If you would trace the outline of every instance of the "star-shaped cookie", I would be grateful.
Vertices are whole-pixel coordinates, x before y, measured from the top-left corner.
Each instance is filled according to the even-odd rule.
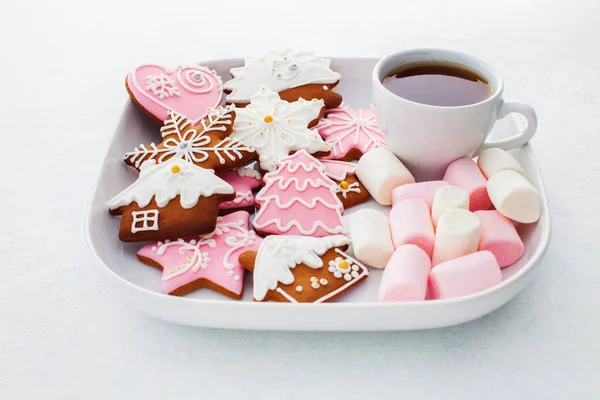
[[[158,165],[174,157],[181,158],[205,169],[218,170],[234,169],[257,157],[253,148],[230,136],[236,117],[235,105],[209,110],[207,119],[203,119],[199,126],[194,126],[190,120],[184,116],[171,110],[160,131],[163,140],[160,144],[141,145],[130,152],[124,154],[125,163],[139,170],[143,162],[154,159]]]

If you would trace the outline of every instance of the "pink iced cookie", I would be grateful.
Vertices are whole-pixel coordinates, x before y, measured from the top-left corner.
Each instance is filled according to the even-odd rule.
[[[275,234],[282,235],[298,235],[319,237],[345,233],[342,222],[343,205],[337,196],[335,189],[337,185],[326,174],[324,165],[304,150],[300,150],[292,155],[282,158],[277,169],[264,175],[264,187],[257,193],[255,201],[259,208],[252,225],[258,234],[265,235]]]
[[[337,108],[328,111],[326,117],[322,119],[316,128],[320,134],[331,146],[331,154],[324,159],[334,159],[348,161],[359,158],[367,152],[375,148],[387,148],[387,143],[383,135],[380,130],[372,108],[364,110],[353,110],[344,103]]]
[[[464,188],[469,194],[470,199],[469,210],[472,211],[489,209],[491,205],[491,201],[488,195],[487,188],[487,181],[477,165],[470,157],[463,157],[451,163],[448,167],[444,176],[443,180],[449,182],[450,184]]]
[[[393,207],[389,215],[390,226],[393,243],[396,249],[403,245],[411,244],[420,247],[431,259],[434,245],[434,230],[428,206],[424,200],[415,198],[402,200]]]
[[[426,253],[418,247],[413,245],[403,245],[394,252],[386,267],[383,272],[379,290],[379,301],[385,302],[404,301],[421,301],[425,300],[427,290],[428,278],[431,268],[431,263],[430,259]]]
[[[223,95],[221,78],[212,70],[197,64],[176,68],[171,70],[158,65],[148,64],[139,67],[127,75],[126,87],[134,102],[159,122],[165,121],[168,115],[168,111],[172,110],[187,117],[195,126],[207,115],[207,109],[215,108],[221,104]]]
[[[512,222],[495,210],[488,211],[478,211],[474,213],[479,217],[481,224],[479,250],[487,250],[494,254],[499,265],[502,269],[513,264],[520,259],[524,251],[524,245]]]
[[[498,284],[502,281],[500,268],[493,254],[488,251],[480,251],[440,264],[431,270],[429,281],[429,291],[431,299],[445,299],[459,297],[479,292]]]
[[[255,200],[252,190],[259,187],[262,183],[262,175],[257,171],[250,167],[242,167],[235,170],[221,172],[216,175],[228,183],[234,188],[236,195],[234,200],[222,203],[218,206],[222,214],[226,214],[241,209],[251,212],[253,212]]]
[[[396,205],[400,201],[411,198],[418,198],[424,200],[427,204],[430,210],[431,210],[435,193],[440,187],[449,186],[449,182],[441,181],[431,181],[421,182],[403,185],[396,188],[392,191],[392,205]]]
[[[244,269],[238,261],[238,256],[245,251],[258,249],[261,239],[253,232],[248,230],[249,214],[243,210],[222,217],[218,217],[216,229],[210,234],[172,241],[159,242],[145,245],[137,254],[139,260],[149,265],[162,269],[162,288],[164,293],[180,296],[202,287],[208,287],[235,299],[242,299]]]

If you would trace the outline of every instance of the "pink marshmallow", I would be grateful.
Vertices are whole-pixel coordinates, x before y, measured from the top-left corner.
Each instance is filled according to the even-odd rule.
[[[383,272],[379,290],[379,301],[385,302],[406,301],[421,301],[425,300],[427,289],[428,276],[431,269],[431,261],[425,252],[418,247],[413,245],[403,245],[394,252],[386,267]]]
[[[469,194],[470,198],[469,211],[484,210],[488,210],[492,204],[487,191],[487,180],[480,170],[475,161],[468,157],[463,157],[452,162],[448,167],[444,176],[443,180],[449,182],[450,184],[464,188]]]
[[[393,244],[396,249],[403,245],[410,244],[416,245],[424,251],[431,259],[434,245],[434,231],[429,208],[424,200],[415,198],[402,200],[393,207],[389,214],[390,226]]]
[[[427,182],[422,182],[403,185],[395,188],[392,192],[392,205],[396,205],[400,201],[411,198],[418,198],[424,200],[431,211],[435,192],[441,187],[449,185],[449,183],[444,181],[425,181]]]
[[[445,299],[459,297],[479,292],[496,285],[502,281],[502,277],[500,268],[493,254],[488,251],[479,251],[459,258],[442,263],[432,269],[429,278],[429,292],[431,299]]]
[[[523,255],[524,249],[524,245],[512,222],[497,211],[493,210],[487,211],[478,211],[474,213],[479,217],[481,224],[479,250],[488,250],[495,256],[498,263],[501,268],[509,266],[515,263]]]

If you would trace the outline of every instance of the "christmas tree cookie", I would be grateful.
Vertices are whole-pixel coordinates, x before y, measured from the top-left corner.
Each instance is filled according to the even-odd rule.
[[[170,110],[169,115],[160,131],[163,139],[159,144],[141,145],[130,152],[124,154],[124,160],[126,164],[139,170],[143,162],[153,159],[158,165],[172,158],[180,158],[203,168],[213,170],[223,170],[234,169],[247,163],[256,157],[255,149],[230,136],[236,117],[235,106],[227,106],[210,110],[208,117],[195,126],[189,118]]]
[[[247,269],[253,272],[253,296],[255,301],[300,302],[312,302],[317,303],[329,301],[368,277],[368,269],[343,251],[351,244],[347,237],[340,235],[319,238],[299,236],[270,236],[263,240],[257,251],[251,250],[242,253],[239,258],[240,263]]]
[[[278,92],[282,99],[291,102],[296,101],[301,98],[308,100],[317,99],[323,100],[327,109],[338,107],[342,101],[342,96],[334,92],[333,88],[339,83],[340,75],[330,69],[330,60],[316,57],[312,52],[302,52],[291,50],[283,51],[267,51],[263,57],[258,58],[250,57],[246,58],[244,67],[231,68],[232,79],[224,84],[224,89],[228,94],[225,101],[242,107],[251,102],[251,98],[262,84],[274,92]]]
[[[323,102],[319,100],[307,101],[303,99],[292,102],[281,100],[279,94],[263,87],[251,97],[251,102],[247,107],[236,109],[236,117],[230,139],[241,141],[244,145],[254,148],[259,156],[259,166],[262,171],[272,171],[276,169],[279,160],[295,151],[303,149],[309,153],[318,156],[328,156],[330,149],[329,144],[324,141],[316,130],[310,130],[309,126],[315,125],[319,120],[323,107]]]
[[[298,235],[319,237],[345,233],[342,222],[343,206],[336,193],[336,183],[327,176],[323,164],[303,150],[282,159],[277,170],[264,176],[264,186],[257,194],[255,200],[259,209],[253,223],[254,230],[261,235]]]
[[[322,119],[316,128],[320,134],[331,146],[331,154],[323,158],[327,159],[348,161],[358,159],[364,154],[369,151],[376,148],[387,148],[387,142],[381,131],[377,122],[372,108],[364,110],[353,110],[345,104],[340,105],[342,106],[328,112],[326,117]]]
[[[157,242],[144,246],[137,254],[138,259],[144,263],[162,270],[162,289],[165,294],[181,296],[204,286],[235,299],[241,299],[243,290],[244,269],[238,261],[238,256],[245,251],[258,249],[261,239],[248,229],[249,214],[243,211],[239,211],[222,217],[218,217],[215,230],[210,234],[171,241]]]

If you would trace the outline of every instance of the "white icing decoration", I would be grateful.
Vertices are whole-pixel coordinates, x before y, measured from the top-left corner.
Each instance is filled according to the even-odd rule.
[[[158,207],[164,207],[179,194],[181,207],[187,210],[196,206],[200,197],[207,197],[217,194],[233,194],[234,190],[232,186],[218,177],[212,172],[177,158],[172,158],[164,163],[156,165],[154,160],[144,162],[141,166],[140,175],[136,181],[117,195],[108,201],[108,207],[113,210],[130,204],[135,201],[142,208],[147,206],[154,197]],[[178,167],[178,172],[172,171]]]
[[[235,275],[234,278],[234,280],[238,281],[239,279],[240,281],[240,276],[239,275]]]
[[[296,287],[296,291],[298,292],[302,292],[303,288],[303,287],[299,285],[299,286]]]
[[[262,170],[273,171],[276,167],[279,160],[294,151],[304,149],[309,153],[330,151],[330,147],[321,137],[316,130],[307,128],[309,123],[319,117],[321,109],[324,105],[322,100],[307,101],[301,98],[297,101],[290,103],[281,99],[277,93],[263,87],[252,96],[251,102],[247,107],[236,109],[236,116],[231,138],[241,140],[245,145],[255,148],[259,155],[259,163]],[[265,121],[270,118],[271,122]]]
[[[324,89],[322,90],[328,90],[329,89],[328,86],[324,85],[322,88]]]
[[[180,93],[175,81],[163,73],[159,75],[148,75],[146,78],[146,90],[150,91],[161,100],[173,96],[180,96]]]
[[[290,302],[293,303],[298,303],[298,301],[284,291],[280,288],[278,288],[275,290],[279,293]]]
[[[332,179],[337,181],[341,181],[346,180],[348,175],[355,175],[357,168],[357,164],[349,162],[334,160],[319,160],[325,167],[325,174]]]
[[[235,199],[231,201],[225,202],[225,204],[239,204],[244,201],[252,201],[253,197],[252,198],[253,194],[252,191],[244,192],[238,192],[240,191],[236,192],[236,197]]]
[[[159,231],[158,221],[159,211],[155,209],[151,209],[153,210],[135,211],[131,213],[133,219],[131,229],[131,233],[135,233],[139,231]],[[142,224],[141,226],[137,225],[141,222]]]
[[[311,286],[314,289],[318,289],[320,288],[320,284],[317,282],[313,282],[312,281]]]
[[[252,152],[254,149],[245,145],[241,141],[226,137],[218,143],[213,145],[211,137],[207,133],[214,131],[226,131],[225,125],[230,125],[234,106],[229,106],[211,111],[208,120],[203,119],[200,126],[185,130],[191,124],[190,120],[180,114],[170,110],[161,130],[161,134],[165,139],[163,143],[164,148],[159,148],[153,143],[147,147],[142,144],[131,152],[125,153],[124,157],[134,164],[137,169],[145,161],[156,159],[159,163],[163,163],[167,157],[180,158],[193,163],[201,163],[207,160],[212,152],[217,156],[221,164],[225,163],[227,158],[232,161],[243,158],[242,151]]]
[[[268,290],[275,290],[279,283],[287,285],[294,283],[294,277],[290,269],[302,263],[313,269],[322,268],[323,262],[319,257],[332,248],[351,244],[347,237],[339,235],[318,238],[299,236],[269,236],[262,241],[256,257],[253,276],[254,284],[254,298],[259,301],[264,300]]]
[[[330,69],[330,60],[316,57],[313,52],[299,52],[291,50],[283,51],[267,51],[263,57],[259,58],[248,57],[245,61],[245,66],[231,69],[232,79],[224,84],[224,89],[232,92],[226,98],[228,102],[248,102],[261,84],[276,92],[280,92],[287,89],[310,84],[332,84],[340,80],[340,75]],[[293,63],[296,68],[289,68]]]
[[[328,283],[327,279],[323,278],[322,277],[319,281],[320,284],[324,286],[326,286]]]
[[[343,198],[345,199],[347,198],[347,194],[350,192],[360,193],[361,191],[359,187],[361,185],[357,182],[355,182],[351,184],[345,189],[343,188],[339,185],[336,186],[335,191],[337,193],[342,193]]]
[[[262,178],[262,174],[258,171],[252,168],[246,167],[241,167],[236,170],[237,175],[240,177],[246,177],[253,178],[257,180],[261,180]]]

